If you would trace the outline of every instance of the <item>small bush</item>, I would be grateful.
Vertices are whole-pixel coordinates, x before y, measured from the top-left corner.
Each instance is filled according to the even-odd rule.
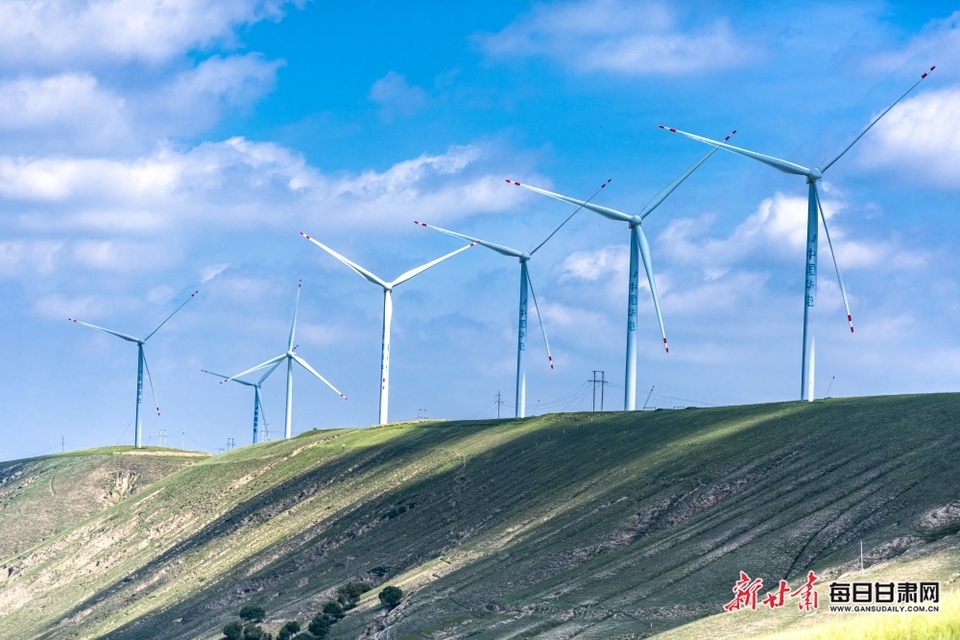
[[[293,637],[291,640],[319,640],[318,637],[306,632],[303,632]]]
[[[254,605],[246,605],[240,609],[239,616],[242,620],[255,623],[264,621],[265,616],[265,609],[262,607]]]
[[[301,627],[298,621],[289,621],[282,626],[277,635],[277,640],[290,640],[300,631]]]
[[[402,591],[400,588],[393,586],[388,586],[383,588],[379,594],[379,599],[382,604],[389,609],[396,607],[401,602],[403,595]]]
[[[243,625],[239,622],[234,621],[225,625],[222,631],[225,638],[229,640],[241,640],[243,633]]]
[[[343,618],[345,615],[344,609],[338,601],[328,601],[323,605],[322,613],[330,617],[333,621],[337,621]]]
[[[261,627],[253,623],[249,623],[243,629],[243,640],[264,640],[265,635]]]
[[[372,586],[364,582],[349,582],[337,589],[338,600],[345,609],[349,609],[355,607],[359,601],[362,594],[370,590]]]
[[[329,617],[322,614],[317,614],[311,621],[308,626],[308,630],[312,635],[321,640],[327,637],[332,622]]]

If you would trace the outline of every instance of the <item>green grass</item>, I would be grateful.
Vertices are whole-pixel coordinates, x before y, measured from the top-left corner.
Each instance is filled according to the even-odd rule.
[[[411,423],[359,430],[316,431],[196,461],[49,535],[34,546],[2,554],[2,567],[14,571],[0,583],[0,615],[17,636],[43,638],[212,638],[244,603],[265,606],[272,630],[288,619],[308,620],[341,584],[354,580],[403,588],[404,602],[387,616],[372,590],[334,629],[334,637],[356,637],[368,630],[388,627],[391,637],[638,637],[659,633],[701,638],[699,624],[733,625],[762,618],[717,617],[741,569],[772,584],[815,570],[828,576],[851,570],[863,540],[868,567],[933,557],[944,567],[957,558],[956,532],[960,527],[960,395],[942,394],[651,412],[549,415],[523,420]],[[757,625],[757,634],[780,632],[803,621],[781,616]]]

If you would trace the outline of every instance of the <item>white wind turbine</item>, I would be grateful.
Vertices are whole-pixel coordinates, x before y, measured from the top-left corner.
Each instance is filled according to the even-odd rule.
[[[135,448],[141,448],[142,436],[142,427],[140,413],[140,406],[142,401],[143,379],[145,370],[152,391],[158,416],[160,415],[160,409],[144,353],[143,346],[164,324],[196,295],[199,291],[195,291],[161,322],[155,329],[142,339],[123,333],[70,318],[68,320],[115,336],[138,345],[138,365],[135,418]]]
[[[390,362],[390,335],[393,311],[392,292],[394,288],[441,262],[473,246],[473,244],[468,245],[425,264],[405,272],[393,281],[387,282],[303,232],[299,232],[302,236],[347,266],[364,279],[381,287],[384,293],[383,329],[382,336],[381,365],[381,383],[379,413],[379,425],[388,424],[388,410]]]
[[[232,381],[242,385],[254,387],[253,427],[252,444],[257,444],[258,440],[258,432],[259,416],[263,414],[265,425],[266,420],[262,405],[261,394],[261,387],[263,383],[270,375],[282,362],[278,361],[263,374],[257,382],[251,382],[235,378]],[[228,376],[202,369],[201,371],[220,378],[229,379]]]
[[[230,381],[235,381],[239,378],[255,371],[270,367],[266,374],[262,376],[258,384],[262,383],[279,364],[286,360],[287,366],[285,425],[285,438],[289,439],[292,435],[293,372],[293,363],[296,362],[321,381],[345,400],[348,398],[336,388],[295,352],[295,333],[300,294],[302,283],[302,279],[298,285],[295,309],[286,352],[253,367],[221,381],[221,384]]]
[[[528,263],[534,254],[563,226],[579,211],[581,207],[571,214],[539,244],[530,251],[522,251],[418,221],[414,223],[451,236],[467,240],[488,248],[502,255],[517,258],[520,265],[520,284],[518,322],[518,338],[517,355],[515,417],[520,418],[525,417],[525,399],[526,383],[523,359],[526,343],[528,312],[528,290],[533,299],[542,336],[544,340],[550,368],[555,368],[528,268]],[[592,200],[611,180],[607,180],[587,201]]]
[[[650,255],[649,245],[641,227],[643,220],[654,210],[691,174],[717,150],[712,149],[651,199],[637,215],[632,215],[610,208],[580,200],[508,179],[507,182],[592,211],[602,216],[616,221],[627,222],[631,232],[627,321],[624,410],[631,411],[636,409],[636,360],[637,356],[636,333],[636,320],[638,311],[639,263],[642,258],[659,324],[665,349],[669,352]]]
[[[818,242],[818,215],[822,221],[837,274],[851,332],[854,328],[851,314],[843,282],[833,249],[819,197],[817,185],[823,174],[844,155],[885,115],[929,75],[936,67],[930,67],[929,71],[922,74],[920,78],[895,101],[871,120],[869,124],[837,155],[821,167],[809,168],[778,158],[740,148],[718,141],[662,125],[658,128],[673,133],[677,133],[692,139],[759,161],[785,173],[804,176],[808,187],[808,202],[802,354],[801,371],[801,400],[813,401],[814,391],[814,360],[812,331],[809,326],[810,310],[814,307],[816,290]]]

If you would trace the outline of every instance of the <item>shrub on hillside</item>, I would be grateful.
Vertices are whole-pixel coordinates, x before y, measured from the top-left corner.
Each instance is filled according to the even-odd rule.
[[[309,633],[321,640],[327,637],[330,627],[335,620],[331,621],[329,617],[323,614],[317,614],[311,621],[308,628]]]
[[[403,594],[400,588],[393,586],[388,586],[383,588],[379,594],[379,599],[382,604],[389,609],[396,607],[401,601]]]
[[[282,626],[277,635],[277,640],[291,640],[301,629],[299,622],[295,621],[289,621]]]
[[[253,623],[248,623],[243,629],[243,640],[269,640],[273,637],[269,634],[264,632],[260,626]]]
[[[303,632],[293,637],[291,640],[318,640],[316,636],[306,632]]]
[[[225,625],[222,631],[225,638],[229,640],[242,640],[243,632],[243,625],[239,622],[234,621]]]
[[[345,609],[349,609],[355,607],[359,601],[362,594],[368,591],[372,588],[368,583],[362,582],[348,582],[337,589],[337,595],[338,601]]]
[[[346,615],[343,606],[337,601],[327,601],[322,608],[322,613],[330,618],[332,622],[338,621]]]
[[[255,623],[263,621],[266,613],[264,608],[256,605],[246,605],[240,609],[239,616],[242,620]]]

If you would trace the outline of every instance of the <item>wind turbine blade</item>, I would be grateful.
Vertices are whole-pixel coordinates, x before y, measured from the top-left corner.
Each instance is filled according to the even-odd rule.
[[[581,200],[576,199],[506,178],[506,182],[556,199],[588,209],[613,220],[630,222],[633,217],[623,212]]]
[[[817,203],[831,255],[835,267],[844,304],[851,333],[855,331],[847,295],[839,267],[829,233],[825,216],[819,196],[818,190],[814,190]]]
[[[463,234],[445,229],[420,221],[414,221],[415,224],[423,227],[432,229],[445,234],[472,242],[491,249],[503,255],[520,258],[523,253],[505,246]]]
[[[644,266],[651,292],[663,340],[665,351],[669,354],[669,348],[664,325],[651,261],[650,256],[650,252],[647,240],[641,226],[634,227],[637,232],[636,239]]]
[[[287,357],[286,353],[277,356],[269,360],[221,381],[221,384],[225,382],[236,380],[236,379],[253,372],[283,361]]]
[[[474,246],[474,243],[472,243],[447,254],[406,272],[387,285],[390,289],[410,279],[443,261]]]
[[[153,335],[171,318],[197,294],[199,290],[195,291],[182,303],[170,314],[148,335],[142,341],[145,342]]]
[[[717,151],[719,147],[714,147],[672,182],[653,197],[644,207],[639,215],[643,220],[655,209],[683,182],[698,168]],[[724,138],[724,142],[728,141],[732,136],[736,134],[736,129],[733,132]]]
[[[142,341],[135,337],[109,329],[84,322],[72,318],[68,318],[69,321],[89,327],[115,336],[130,342],[139,343]]]
[[[585,206],[583,205],[579,206],[565,219],[539,244],[529,252],[531,256],[534,254],[548,241],[571,219]],[[602,191],[613,179],[609,179],[604,183],[584,202],[588,203]]]
[[[218,377],[222,379],[222,381],[226,381],[230,380],[230,376],[225,375],[214,372],[207,370],[201,369],[202,372]],[[236,379],[231,380],[244,385],[251,386],[256,386],[255,384],[244,380]]]
[[[288,341],[288,351],[294,351],[294,344],[296,324],[297,319],[300,295],[302,287],[302,279],[298,281],[298,287],[297,291],[295,309]]]
[[[897,99],[878,115],[872,119],[870,123],[855,137],[851,143],[829,162],[824,165],[821,170],[825,172],[828,169],[846,153],[855,144],[883,117],[895,106],[899,103],[921,83],[935,68],[933,65],[928,71],[922,74],[920,78]]]
[[[554,365],[546,333],[543,324],[532,282],[528,271],[527,273],[527,280],[531,296],[534,303],[542,336],[544,340],[550,366],[551,369],[554,369]]]
[[[263,374],[256,384],[256,386],[262,385],[262,384],[273,372],[283,361],[278,361]]]
[[[679,134],[694,140],[717,147],[722,148],[730,152],[754,159],[786,173],[790,174],[808,176],[812,173],[810,169],[794,163],[778,158],[744,149],[718,141],[662,125],[658,125],[659,129]]]
[[[153,396],[158,418],[160,415],[160,409],[159,404],[153,383],[152,382],[152,377],[150,373],[149,368],[145,354],[143,354],[143,358],[144,368],[149,385]]]
[[[339,395],[345,400],[348,398],[315,370],[303,359],[295,354],[291,357],[308,371],[327,385],[331,389]]]
[[[366,280],[384,287],[390,286],[386,282],[354,262],[345,257],[303,232],[299,234],[340,261]]]

